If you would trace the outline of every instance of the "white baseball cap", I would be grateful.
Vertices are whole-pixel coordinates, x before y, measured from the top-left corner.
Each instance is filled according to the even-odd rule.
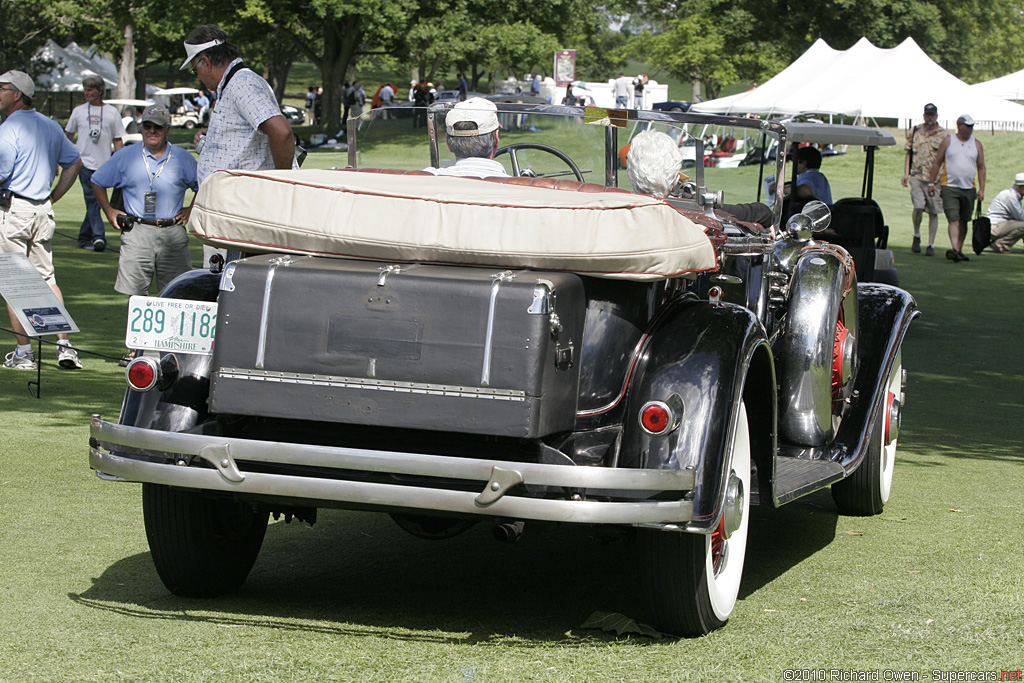
[[[483,135],[499,129],[500,125],[497,116],[497,109],[495,103],[484,98],[474,97],[458,103],[446,114],[446,127],[448,135],[457,137]],[[470,122],[475,124],[476,128],[465,130],[455,130],[454,125],[459,122]]]
[[[35,92],[35,84],[31,77],[25,72],[14,70],[10,70],[0,75],[0,83],[10,83],[27,97],[31,98]]]
[[[1015,185],[1024,185],[1024,173],[1017,173],[1015,177]]]
[[[959,124],[963,124],[969,126],[974,126],[975,124],[973,118],[969,115],[965,114],[958,117],[957,122]]]

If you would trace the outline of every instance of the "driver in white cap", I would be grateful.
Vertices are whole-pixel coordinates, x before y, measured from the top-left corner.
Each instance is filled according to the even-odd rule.
[[[495,102],[478,97],[468,99],[455,105],[446,115],[447,145],[456,158],[456,164],[443,168],[430,167],[423,169],[435,175],[470,177],[509,177],[502,165],[493,158],[499,146],[499,124]]]
[[[200,184],[215,170],[239,169],[254,170],[297,168],[293,134],[268,83],[262,77],[245,67],[238,47],[229,42],[227,34],[215,25],[203,25],[193,30],[184,42],[187,57],[180,68],[190,69],[207,88],[216,90],[217,95],[208,130],[199,143],[198,178]]]

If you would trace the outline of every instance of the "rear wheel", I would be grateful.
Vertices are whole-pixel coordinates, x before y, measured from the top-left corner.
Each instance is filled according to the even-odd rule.
[[[726,510],[718,527],[712,534],[706,535],[646,529],[641,530],[638,538],[641,552],[643,589],[649,601],[653,624],[659,631],[682,636],[697,636],[706,634],[725,625],[737,601],[745,556],[748,528],[750,471],[750,437],[745,406],[741,405],[732,437],[732,451]]]
[[[832,486],[833,499],[842,515],[869,516],[881,513],[890,496],[898,438],[900,416],[904,394],[903,374],[901,354],[898,354],[889,376],[881,410],[874,420],[870,434],[867,454],[859,467],[848,477]]]
[[[243,584],[255,561],[263,541],[268,521],[267,510],[225,498],[218,498],[156,484],[143,484],[143,508],[147,537],[155,566],[162,581],[171,592],[184,597],[213,597],[235,591]]]

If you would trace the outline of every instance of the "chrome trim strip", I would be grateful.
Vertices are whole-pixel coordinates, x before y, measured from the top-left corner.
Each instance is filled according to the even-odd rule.
[[[237,460],[326,467],[482,481],[491,481],[495,467],[515,470],[528,485],[632,491],[689,490],[694,486],[693,470],[639,470],[524,463],[271,442],[159,431],[113,424],[94,416],[91,423],[90,466],[104,474],[134,481],[200,489],[390,507],[575,523],[651,524],[689,522],[693,514],[690,501],[607,502],[588,500],[554,500],[505,495],[484,507],[477,502],[479,492],[286,475],[245,472],[243,481],[230,481],[215,469],[164,464],[103,451],[113,445],[177,454],[195,454],[210,446],[228,448]]]
[[[291,262],[291,257],[285,256],[283,257],[275,258],[268,261],[269,266],[266,278],[261,313],[257,353],[255,364],[255,368],[263,368],[265,359],[265,348],[266,340],[270,298],[272,291],[272,285],[276,270],[279,265],[289,265]]]
[[[492,351],[494,322],[497,296],[502,282],[514,279],[516,275],[511,271],[507,270],[500,273],[493,274],[489,302],[489,306],[484,344],[484,351],[483,364],[480,385],[484,387],[489,386],[490,378],[490,370]]]
[[[526,401],[526,392],[519,390],[469,387],[452,385],[432,384],[365,378],[233,368],[222,368],[216,372],[221,379],[229,379],[259,381],[372,390],[457,397],[513,401]]]

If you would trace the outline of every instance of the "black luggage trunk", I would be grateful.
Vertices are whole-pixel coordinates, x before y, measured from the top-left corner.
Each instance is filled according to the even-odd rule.
[[[262,416],[534,438],[572,429],[575,418],[582,334],[586,308],[583,282],[576,274],[361,261],[301,256],[286,257],[267,255],[230,263],[221,286],[210,408],[217,413]]]

